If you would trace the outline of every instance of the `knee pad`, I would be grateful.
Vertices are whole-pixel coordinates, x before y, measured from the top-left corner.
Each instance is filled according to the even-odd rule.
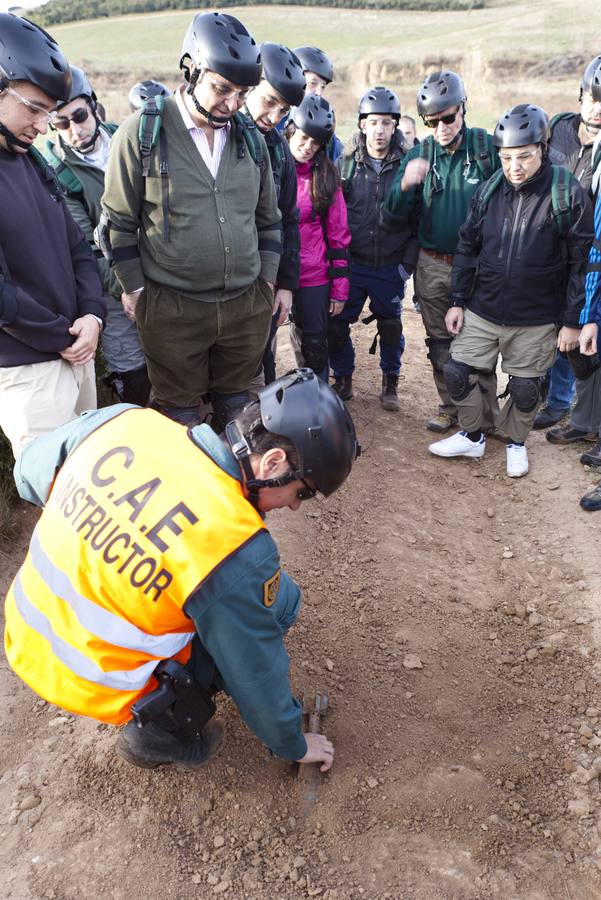
[[[444,364],[444,377],[447,388],[452,399],[456,402],[460,401],[466,398],[475,386],[475,381],[471,381],[470,378],[475,371],[473,367],[450,357],[448,361]]]
[[[598,355],[589,356],[582,354],[577,350],[567,351],[567,357],[575,377],[579,380],[585,380],[592,376],[601,366]]]
[[[146,365],[138,369],[120,373],[119,372],[118,377],[122,383],[122,394],[121,398],[123,402],[135,404],[141,406],[147,406],[150,397],[151,385],[147,372]]]
[[[348,322],[344,320],[338,315],[329,319],[327,337],[330,349],[334,351],[342,349],[346,345],[347,341],[350,336],[350,327]]]
[[[236,392],[238,393],[226,394],[212,393],[211,396],[213,411],[212,428],[218,433],[224,431],[227,424],[234,419],[251,400],[251,397],[248,391]]]
[[[301,350],[307,366],[311,368],[317,374],[321,373],[328,365],[328,350],[326,337],[319,335],[307,335],[303,332],[301,343]]]
[[[426,338],[425,342],[428,348],[427,358],[429,359],[434,371],[440,374],[444,374],[444,367],[450,358],[450,351],[451,339],[444,339]]]
[[[542,387],[545,377],[533,377],[527,378],[516,376],[510,376],[508,388],[510,396],[519,411],[530,412],[535,409],[536,405],[542,397]]]
[[[400,343],[403,332],[402,322],[400,318],[377,318],[377,327],[381,345],[398,348]]]

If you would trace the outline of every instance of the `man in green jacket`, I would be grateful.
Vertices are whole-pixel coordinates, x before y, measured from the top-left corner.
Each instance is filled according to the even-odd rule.
[[[126,312],[137,321],[157,407],[170,417],[192,427],[199,422],[199,406],[206,392],[211,394],[216,428],[222,428],[248,400],[248,384],[258,370],[269,333],[273,304],[273,288],[281,252],[280,218],[268,151],[260,132],[237,116],[252,86],[258,84],[262,75],[260,53],[251,35],[236,18],[219,12],[195,15],[184,40],[180,62],[187,83],[160,103],[149,101],[144,109],[127,119],[113,139],[102,204],[109,223],[114,269],[123,289],[122,300]]]
[[[111,140],[118,126],[101,122],[97,113],[97,98],[84,72],[71,65],[72,87],[69,100],[58,105],[58,114],[50,125],[56,133],[55,141],[47,140],[43,151],[45,157],[54,168],[65,192],[65,202],[73,218],[80,227],[95,251],[107,305],[107,320],[101,335],[102,350],[109,372],[107,380],[120,401],[145,406],[150,398],[150,386],[144,357],[135,323],[127,316],[121,302],[121,287],[110,266],[94,244],[94,230],[100,221],[102,196]]]
[[[459,236],[459,229],[466,217],[470,201],[478,185],[500,167],[491,136],[481,128],[467,128],[465,121],[466,94],[462,78],[452,71],[434,72],[426,78],[417,95],[417,109],[426,127],[432,129],[432,134],[409,151],[401,165],[383,208],[383,225],[395,230],[417,218],[420,250],[415,277],[415,292],[419,298],[435,385],[440,398],[439,412],[426,423],[429,430],[441,433],[450,429],[457,420],[457,409],[447,390],[442,369],[448,360],[451,340],[445,325],[453,260]]]

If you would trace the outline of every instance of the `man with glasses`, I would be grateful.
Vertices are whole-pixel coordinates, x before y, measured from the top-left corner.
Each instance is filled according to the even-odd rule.
[[[580,326],[589,320],[584,302],[587,259],[593,236],[593,210],[587,193],[566,168],[553,166],[548,157],[549,122],[546,113],[535,105],[520,104],[508,110],[498,122],[493,136],[503,168],[476,191],[460,235],[452,269],[450,303],[446,318],[449,333],[455,336],[444,372],[448,391],[459,412],[460,432],[430,445],[430,453],[444,457],[481,458],[485,451],[485,430],[492,428],[507,440],[506,454],[507,476],[516,478],[528,474],[528,459],[525,442],[540,403],[545,376],[555,359],[556,349],[569,353],[578,347]],[[509,377],[505,402],[500,413],[497,406],[495,369],[500,354],[503,370]]]
[[[391,229],[401,229],[417,218],[420,250],[414,281],[426,334],[426,342],[435,384],[440,400],[438,414],[428,420],[427,429],[441,433],[450,429],[457,420],[457,409],[447,389],[444,378],[444,365],[449,357],[450,340],[445,324],[452,265],[460,227],[465,219],[471,198],[479,184],[487,179],[499,166],[491,137],[483,129],[467,127],[465,121],[466,94],[462,79],[454,71],[434,72],[426,78],[417,95],[417,109],[426,127],[432,130],[432,134],[408,152],[403,161],[383,207],[383,225]]]
[[[144,406],[150,398],[150,384],[135,322],[128,318],[121,302],[121,288],[109,264],[94,246],[94,230],[100,221],[105,172],[112,138],[118,126],[101,122],[97,113],[97,98],[84,72],[75,66],[71,66],[72,84],[69,102],[60,104],[50,127],[56,132],[56,141],[45,141],[44,155],[55,170],[64,189],[67,207],[93,247],[101,274],[107,306],[107,320],[101,336],[102,350],[109,372],[105,380],[119,400]]]
[[[331,767],[335,748],[325,735],[303,732],[301,707],[291,692],[284,636],[299,615],[301,597],[298,585],[281,568],[277,546],[263,523],[266,512],[287,507],[294,511],[317,492],[331,496],[347,479],[359,450],[351,417],[337,395],[309,369],[293,371],[269,385],[227,426],[223,441],[205,424],[187,431],[154,410],[121,405],[91,413],[32,444],[20,460],[16,478],[22,497],[44,508],[23,566],[9,591],[6,608],[6,656],[18,676],[43,697],[75,713],[123,727],[116,751],[131,764],[147,768],[170,764],[199,767],[216,753],[224,736],[221,723],[213,721],[215,692],[226,690],[250,729],[279,757],[304,763],[320,763],[323,772]]]
[[[585,69],[580,86],[580,113],[561,113],[553,117],[550,122],[551,136],[549,147],[549,158],[553,164],[566,166],[593,198],[593,146],[601,127],[601,56],[596,56]],[[533,428],[544,429],[558,423],[568,412],[575,392],[575,377],[567,357],[563,354],[558,354],[556,361],[550,372],[547,396],[534,421]],[[583,438],[570,424],[546,433],[549,441],[563,445],[576,442]],[[601,465],[601,454],[597,461]]]
[[[44,134],[55,115],[57,102],[69,99],[72,78],[66,59],[53,39],[36,25],[10,14],[0,14],[0,204],[4,214],[0,218],[0,426],[11,443],[15,456],[36,436],[70,420],[84,410],[96,407],[94,356],[106,310],[96,263],[86,238],[68,213],[57,179],[33,145],[37,137]]]
[[[221,429],[247,401],[249,383],[257,372],[269,334],[274,301],[273,292],[281,254],[280,216],[267,148],[258,130],[236,115],[262,77],[261,55],[253,38],[236,18],[219,12],[196,15],[184,39],[180,63],[186,82],[158,108],[153,100],[156,124],[147,143],[139,136],[141,117],[151,118],[149,106],[127,119],[113,139],[107,170],[103,208],[109,220],[115,272],[123,288],[122,301],[127,314],[136,318],[157,408],[183,425],[195,425],[200,419],[199,407],[205,394],[211,395],[216,427]]]

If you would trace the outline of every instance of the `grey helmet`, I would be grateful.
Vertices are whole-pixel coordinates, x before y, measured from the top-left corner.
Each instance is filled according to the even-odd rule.
[[[519,104],[507,110],[499,120],[493,134],[493,144],[498,148],[510,148],[538,144],[547,145],[549,138],[549,120],[545,111],[536,105],[528,104]]]
[[[437,115],[443,110],[456,105],[465,104],[467,100],[464,84],[462,78],[450,70],[434,72],[425,79],[417,94],[417,110],[422,119]]]
[[[53,99],[65,102],[69,99],[71,88],[71,74],[67,60],[56,42],[46,31],[27,19],[10,14],[0,14],[0,84],[6,86],[5,82],[23,80],[32,83]]]
[[[584,92],[591,93],[595,101],[601,101],[601,54],[589,63],[583,75],[580,92],[580,101]]]
[[[72,80],[71,89],[69,97],[66,101],[59,101],[57,108],[59,109],[63,106],[80,97],[86,98],[94,111],[97,104],[97,97],[88,79],[83,70],[75,66],[70,66]]]
[[[332,82],[334,75],[333,65],[329,58],[323,51],[316,47],[310,46],[303,46],[296,48],[293,51],[299,59],[305,74],[310,71],[316,74],[328,83]]]
[[[306,82],[302,66],[298,56],[283,45],[269,42],[261,43],[259,48],[263,67],[263,77],[281,96],[290,106],[297,106],[301,104],[305,93]]]
[[[398,122],[401,114],[401,110],[399,98],[394,92],[383,86],[376,86],[365,92],[361,98],[358,111],[359,121],[369,115],[390,115]]]
[[[131,88],[128,95],[128,100],[131,110],[134,111],[141,108],[147,99],[159,96],[167,97],[171,95],[171,91],[162,83],[153,79],[149,79],[135,83]]]
[[[190,80],[189,65],[191,61],[197,70],[206,69],[213,71],[235,84],[246,87],[256,86],[260,82],[262,75],[261,55],[253,37],[239,20],[228,14],[217,12],[198,13],[190,23],[183,42],[179,66],[183,70],[186,81]]]
[[[326,145],[334,134],[335,128],[335,120],[333,110],[325,99],[314,94],[307,94],[300,105],[291,109],[289,118],[296,126],[322,145]]]

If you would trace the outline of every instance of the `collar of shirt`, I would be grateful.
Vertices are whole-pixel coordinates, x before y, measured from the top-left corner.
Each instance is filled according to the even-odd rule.
[[[99,131],[99,135],[93,151],[86,153],[82,153],[75,148],[71,147],[73,151],[79,158],[101,170],[106,172],[110,148],[110,137],[101,126]]]
[[[184,123],[202,158],[213,177],[216,178],[222,153],[226,143],[231,126],[229,122],[224,127],[213,130],[214,138],[212,152],[203,128],[196,126],[184,102],[183,93],[185,87],[181,86],[175,93],[175,100]]]

